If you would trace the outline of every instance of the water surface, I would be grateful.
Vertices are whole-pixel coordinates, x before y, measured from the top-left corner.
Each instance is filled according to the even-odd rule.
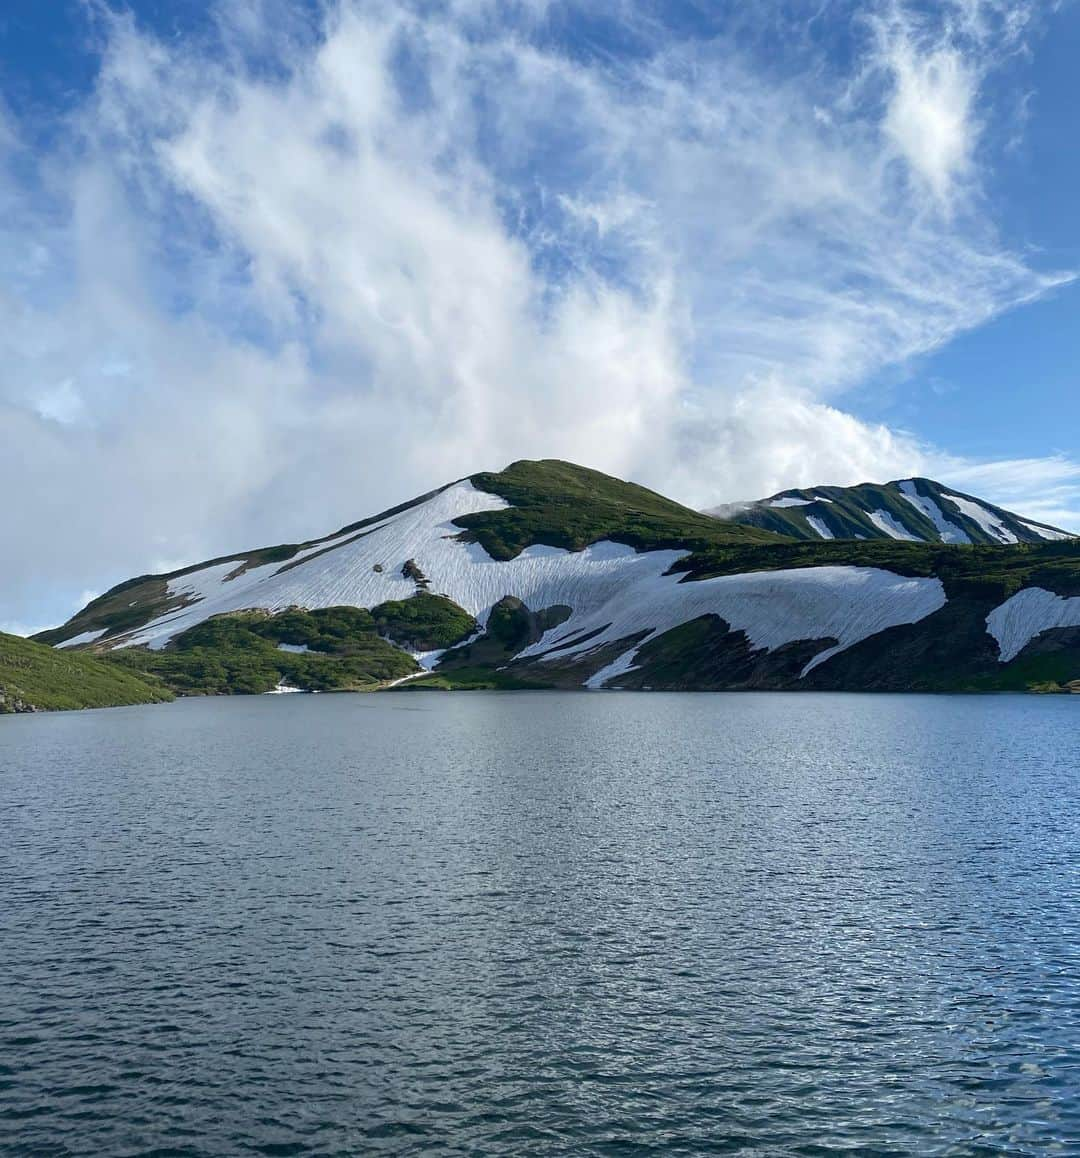
[[[0,1152],[15,1155],[273,1155],[1080,1154],[1080,940],[1077,873],[1080,704],[1071,699],[883,696],[402,693],[390,696],[302,696],[190,701],[159,707],[0,719]]]

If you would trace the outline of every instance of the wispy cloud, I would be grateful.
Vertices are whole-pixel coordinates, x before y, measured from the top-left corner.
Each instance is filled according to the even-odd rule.
[[[1008,460],[986,463],[971,463],[943,460],[937,465],[937,473],[945,481],[1017,511],[1035,520],[1080,532],[1080,513],[1077,498],[1080,487],[1080,465],[1061,454],[1043,458]]]
[[[122,16],[107,19],[98,87],[47,152],[27,144],[9,118],[0,137],[0,249],[9,319],[0,362],[0,436],[17,452],[0,460],[0,488],[23,496],[12,516],[6,602],[20,617],[86,582],[104,583],[176,558],[317,532],[447,479],[528,455],[562,455],[640,479],[700,506],[791,486],[911,473],[946,457],[901,433],[862,423],[842,409],[843,391],[1059,284],[997,239],[980,199],[981,81],[1023,32],[1019,6],[965,0],[919,21],[899,6],[859,7],[850,58],[817,50],[803,23],[784,24],[783,5],[765,7],[794,47],[787,69],[735,28],[698,38],[668,36],[642,4],[621,7],[619,30],[635,50],[574,52],[552,32],[573,16],[566,3],[397,5],[389,2],[331,4],[320,28],[268,19],[266,3],[228,4],[213,43],[159,43]],[[1061,510],[1073,502],[1068,464],[1057,463]]]

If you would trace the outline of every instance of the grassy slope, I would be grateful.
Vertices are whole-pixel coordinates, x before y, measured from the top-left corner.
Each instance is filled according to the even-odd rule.
[[[610,539],[644,549],[704,546],[727,543],[769,543],[777,540],[770,532],[724,523],[683,506],[641,486],[559,460],[518,461],[500,473],[474,475],[471,480],[475,487],[500,496],[512,504],[509,509],[468,515],[456,521],[496,559],[511,559],[529,545],[537,544],[579,550],[599,540]]]
[[[105,707],[166,701],[172,698],[172,694],[155,681],[149,681],[86,654],[58,651],[33,641],[0,633],[0,713],[18,710],[55,710]]]
[[[132,648],[102,653],[104,662],[159,678],[176,691],[184,695],[266,693],[282,682],[305,690],[332,691],[371,690],[420,671],[414,659],[394,643],[426,650],[450,646],[471,634],[476,626],[473,618],[446,598],[421,593],[408,600],[386,603],[370,611],[349,606],[314,610],[291,609],[274,615],[258,611],[216,616],[187,630],[162,651]],[[278,644],[307,647],[305,654],[281,650]]]
[[[910,576],[936,576],[942,580],[948,595],[981,594],[1000,602],[1027,586],[1041,586],[1064,596],[1080,595],[1080,541],[1004,546],[925,544],[888,540],[862,541],[820,541],[779,542],[771,546],[728,546],[697,551],[679,565],[695,578],[752,571],[834,565],[877,567]]]

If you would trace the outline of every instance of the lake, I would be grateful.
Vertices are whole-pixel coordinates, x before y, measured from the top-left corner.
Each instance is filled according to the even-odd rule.
[[[1080,1154],[1079,701],[1067,698],[707,694],[406,692],[379,696],[289,696],[183,701],[165,706],[0,719],[0,1152],[15,1155],[267,1155]]]

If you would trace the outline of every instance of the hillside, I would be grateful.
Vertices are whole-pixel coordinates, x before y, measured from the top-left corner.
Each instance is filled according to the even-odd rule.
[[[867,483],[852,487],[818,487],[784,491],[758,502],[715,509],[707,513],[727,524],[754,527],[800,539],[890,539],[915,542],[996,545],[1063,541],[1071,537],[1067,532],[1022,517],[987,502],[923,477],[880,484]]]
[[[165,687],[86,654],[58,651],[34,641],[0,633],[0,714],[19,712],[106,707],[166,701],[174,697]]]
[[[411,556],[390,560],[413,536],[445,522],[450,537],[479,544],[492,559],[509,561],[527,548],[543,546],[577,551],[602,540],[612,540],[644,550],[777,543],[772,532],[722,523],[646,489],[573,464],[548,460],[514,463],[503,472],[477,474],[320,538],[223,556],[167,574],[139,576],[118,585],[90,603],[62,627],[36,635],[37,640],[58,646],[147,643],[164,626],[170,638],[179,626],[202,621],[212,603],[216,611],[243,608],[325,607],[340,604],[370,607],[384,599],[407,598],[427,585],[402,573]],[[370,545],[388,556],[385,560],[373,559],[368,572],[358,572],[352,559]],[[185,616],[184,608],[196,604],[198,608]]]
[[[92,649],[109,662],[159,677],[183,694],[267,691],[282,686],[316,690],[410,687],[768,688],[873,690],[1062,690],[1080,679],[1080,543],[1072,539],[997,544],[791,537],[694,512],[646,489],[565,462],[518,462],[500,473],[475,475],[323,538],[219,558],[171,574],[130,579],[90,604],[63,627],[39,637],[62,648]]]

